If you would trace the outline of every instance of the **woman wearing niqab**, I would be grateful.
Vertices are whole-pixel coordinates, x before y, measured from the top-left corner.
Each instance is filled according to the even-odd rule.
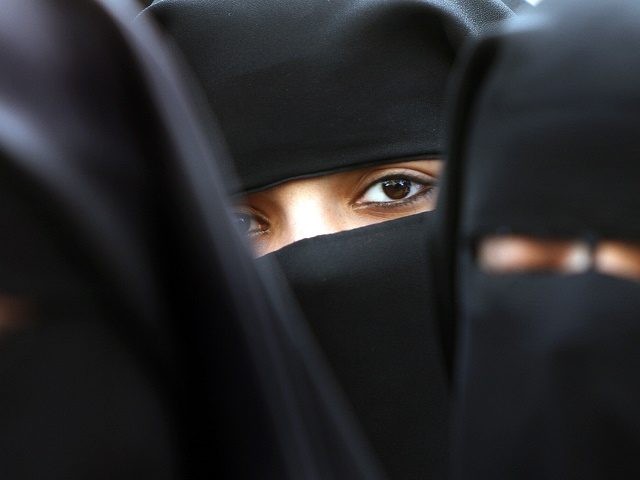
[[[398,2],[378,1],[219,1],[161,0],[153,3],[140,17],[155,16],[184,55],[203,88],[208,104],[218,119],[240,183],[226,182],[234,195],[258,194],[299,179],[316,179],[368,167],[380,168],[399,159],[441,159],[443,154],[441,116],[450,69],[464,40],[513,12],[499,1],[473,1],[453,2],[414,0]],[[441,478],[447,458],[448,410],[447,360],[433,312],[431,265],[427,244],[431,228],[430,214],[421,214],[352,230],[299,240],[259,260],[262,265],[276,263],[293,290],[304,314],[338,378],[357,417],[389,476],[398,479]]]
[[[449,249],[453,307],[458,326],[452,463],[454,479],[635,478],[640,474],[640,431],[639,400],[640,280],[638,267],[640,236],[638,181],[640,173],[640,109],[640,7],[636,1],[585,1],[543,2],[534,13],[509,22],[497,33],[479,41],[465,63],[453,123],[447,181],[443,190],[444,250]]]
[[[257,272],[226,212],[215,161],[225,154],[212,130],[202,135],[200,114],[195,114],[174,62],[151,26],[143,21],[133,31],[127,24],[132,8],[126,1],[6,0],[0,18],[0,184],[0,460],[0,476],[7,479],[346,478],[380,478],[375,463],[362,442],[323,363],[287,295],[266,272]]]

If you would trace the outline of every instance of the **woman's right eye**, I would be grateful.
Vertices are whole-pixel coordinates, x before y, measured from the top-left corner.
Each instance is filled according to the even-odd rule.
[[[242,234],[249,236],[260,233],[265,230],[265,229],[259,218],[255,214],[244,212],[236,212],[234,214],[236,223],[239,230]]]

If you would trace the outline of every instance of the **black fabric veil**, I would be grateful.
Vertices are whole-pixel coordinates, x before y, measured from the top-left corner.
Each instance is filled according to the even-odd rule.
[[[637,453],[640,440],[638,401],[640,385],[637,379],[640,299],[639,280],[601,271],[597,264],[575,273],[547,270],[500,273],[484,271],[475,255],[478,244],[489,235],[518,234],[540,239],[578,241],[593,253],[606,241],[638,243],[639,238],[637,179],[639,174],[640,132],[636,119],[640,102],[640,29],[640,5],[631,1],[568,1],[545,2],[533,13],[511,21],[501,31],[478,42],[465,64],[452,125],[451,148],[442,211],[445,239],[443,251],[448,248],[451,294],[448,312],[455,312],[458,323],[454,444],[452,458],[453,478],[635,478],[640,472]]]
[[[431,214],[421,214],[349,231],[302,240],[258,260],[269,265],[274,260],[283,272],[333,369],[377,455],[392,479],[442,478],[448,450],[448,426],[449,400],[444,358],[432,303],[433,284],[428,274],[432,264],[427,249],[431,225]]]
[[[140,21],[133,31],[126,23],[134,8],[125,1],[6,0],[0,18],[0,196],[0,291],[27,304],[27,320],[3,331],[0,341],[0,424],[0,475],[4,478],[279,478],[380,478],[374,461],[363,445],[321,359],[285,293],[268,273],[257,271],[229,219],[215,162],[224,156],[213,127],[203,136],[201,115],[195,115],[175,66],[150,25]]]

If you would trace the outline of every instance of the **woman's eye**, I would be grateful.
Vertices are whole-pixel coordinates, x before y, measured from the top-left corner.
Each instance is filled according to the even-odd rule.
[[[384,203],[404,200],[414,196],[430,188],[430,186],[413,180],[402,178],[392,178],[379,181],[370,186],[365,192],[360,201],[362,203]]]
[[[234,215],[237,226],[240,232],[245,235],[251,235],[259,232],[263,230],[262,225],[256,215],[250,213],[236,212]]]

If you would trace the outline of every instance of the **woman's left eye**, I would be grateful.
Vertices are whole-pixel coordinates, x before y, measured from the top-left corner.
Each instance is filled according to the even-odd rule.
[[[386,203],[400,201],[410,198],[432,187],[423,183],[418,182],[414,180],[403,178],[390,178],[378,181],[369,187],[362,196],[359,203]]]

